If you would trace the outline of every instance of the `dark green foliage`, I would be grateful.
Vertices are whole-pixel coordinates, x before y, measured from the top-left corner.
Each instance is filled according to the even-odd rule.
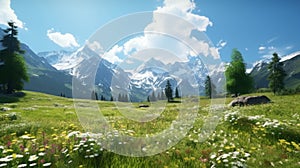
[[[173,100],[173,92],[172,87],[169,80],[168,79],[165,89],[165,95],[168,101],[169,102]]]
[[[231,56],[232,60],[230,64],[231,65],[228,65],[225,72],[226,80],[226,88],[229,93],[234,94],[237,96],[239,94],[244,94],[249,93],[252,91],[253,87],[253,82],[252,77],[249,76],[251,75],[246,74],[246,70],[241,53],[236,49],[233,49],[232,55]]]
[[[212,94],[213,96],[216,92],[215,89],[216,87],[215,86],[211,81],[210,75],[209,77],[208,75],[205,81],[205,93],[207,97],[212,98]]]
[[[175,92],[175,98],[180,98],[179,91],[178,92],[178,87],[176,87]]]
[[[119,93],[118,97],[118,101],[121,102],[128,102],[129,100],[128,95],[127,94],[123,94]]]
[[[24,59],[22,55],[19,55],[24,53],[25,52],[20,49],[20,43],[16,37],[17,33],[18,33],[16,27],[12,21],[8,23],[9,27],[4,31],[6,34],[1,41],[2,45],[4,49],[0,51],[0,63],[1,61],[0,70],[0,86],[1,86],[0,90],[3,92],[10,94],[16,91],[17,90],[22,90],[24,85],[24,81],[28,81],[29,79],[27,72],[27,70]]]
[[[284,63],[280,62],[280,59],[277,53],[274,53],[271,61],[268,66],[268,70],[270,71],[270,75],[268,77],[269,82],[269,86],[272,90],[274,94],[279,92],[284,89],[284,79],[286,75],[286,74],[282,66],[284,65],[282,64]]]

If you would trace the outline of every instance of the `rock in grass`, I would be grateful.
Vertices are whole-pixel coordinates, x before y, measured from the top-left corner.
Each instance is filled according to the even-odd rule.
[[[150,106],[146,104],[141,104],[140,103],[139,108],[148,108]]]
[[[262,104],[270,103],[271,101],[267,96],[263,95],[261,96],[247,96],[239,97],[229,103],[229,106],[233,107],[236,106],[253,105]]]

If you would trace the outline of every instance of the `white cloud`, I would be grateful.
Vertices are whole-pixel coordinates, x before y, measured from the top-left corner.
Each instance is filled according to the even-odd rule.
[[[144,28],[144,35],[135,37],[127,41],[120,46],[115,46],[103,56],[112,62],[116,62],[120,61],[118,55],[122,54],[126,57],[139,55],[142,50],[153,49],[161,49],[150,52],[154,52],[152,58],[155,57],[163,50],[171,54],[165,54],[165,58],[160,58],[166,62],[175,61],[174,55],[180,60],[186,61],[188,56],[193,56],[202,55],[206,57],[210,56],[215,59],[220,59],[219,49],[212,46],[208,40],[203,38],[205,36],[195,37],[198,34],[193,34],[194,31],[202,32],[206,31],[207,27],[212,25],[209,18],[192,13],[195,8],[195,2],[188,0],[165,0],[162,6],[153,11],[153,18],[151,23]],[[225,47],[226,42],[222,40],[221,46]],[[151,54],[148,55],[151,57]]]
[[[266,49],[266,47],[262,46],[261,46],[257,49],[260,51],[262,51]]]
[[[189,0],[164,0],[164,4],[162,7],[158,7],[154,12],[155,13],[167,13],[171,14],[176,15],[183,18],[189,22],[193,24],[197,27],[197,30],[202,31],[206,31],[206,30],[208,26],[212,26],[212,22],[210,22],[209,18],[195,14],[192,13],[196,6],[194,2]]]
[[[64,48],[73,47],[79,47],[79,45],[76,40],[74,36],[72,34],[68,33],[63,34],[60,32],[55,32],[54,29],[51,29],[47,31],[47,35],[49,39],[58,45]]]
[[[278,39],[278,37],[274,37],[270,39],[267,41],[268,44],[273,42]]]
[[[122,52],[123,51],[123,47],[121,46],[115,45],[114,47],[107,52],[102,55],[102,59],[103,58],[108,61],[114,64],[116,64],[122,62],[122,61],[117,55],[117,54]]]
[[[20,20],[18,18],[13,9],[11,9],[11,1],[9,0],[0,0],[0,24],[7,25],[8,20],[9,21],[12,21],[16,23],[16,25],[20,28],[24,28],[24,23]]]
[[[227,44],[227,42],[223,40],[220,40],[217,44],[216,46],[221,49],[225,47]]]

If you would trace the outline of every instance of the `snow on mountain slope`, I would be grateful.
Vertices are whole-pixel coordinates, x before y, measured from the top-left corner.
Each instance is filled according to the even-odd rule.
[[[300,51],[295,51],[297,52],[294,52],[288,55],[282,57],[280,61],[281,62],[283,62],[291,59],[295,57],[300,55]]]

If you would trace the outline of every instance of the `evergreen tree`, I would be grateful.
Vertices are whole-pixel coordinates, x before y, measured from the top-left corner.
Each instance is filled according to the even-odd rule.
[[[165,95],[169,103],[172,99],[173,101],[173,92],[172,87],[169,80],[167,80],[167,83],[165,89]]]
[[[206,96],[210,98],[211,99],[213,94],[217,92],[215,90],[215,86],[211,81],[210,75],[209,77],[208,75],[205,81],[205,92]]]
[[[97,92],[95,92],[95,100],[99,100]]]
[[[92,90],[91,97],[92,100],[96,100],[96,93],[97,92],[93,91]]]
[[[150,101],[154,102],[155,100],[156,102],[157,97],[156,99],[155,92],[153,91],[150,97]]]
[[[118,96],[118,101],[121,102],[122,101],[122,97],[120,92]]]
[[[280,62],[280,59],[277,53],[274,53],[271,61],[268,66],[268,71],[269,69],[270,75],[268,77],[269,82],[269,86],[272,90],[275,95],[277,91],[278,93],[279,91],[284,89],[284,79],[286,75],[286,74],[282,66],[283,64],[284,63]]]
[[[25,63],[23,56],[20,54],[25,54],[23,53],[25,52],[20,49],[20,43],[16,36],[17,36],[18,32],[17,30],[17,26],[14,25],[14,22],[8,22],[9,27],[3,32],[7,34],[5,34],[2,40],[0,40],[4,49],[0,51],[0,85],[2,85],[2,90],[9,94],[12,93],[17,90],[22,90],[24,85],[24,82],[29,80]]]
[[[105,97],[104,97],[102,94],[100,98],[102,98],[100,100],[102,101],[106,101]]]
[[[253,88],[253,81],[250,75],[248,74],[246,74],[246,69],[245,64],[244,64],[242,55],[237,49],[233,49],[231,57],[232,61],[231,60],[230,65],[228,65],[225,72],[226,80],[226,87],[228,92],[235,95],[236,97],[239,93],[241,94],[250,93]]]
[[[176,87],[175,92],[175,98],[180,98],[179,94],[178,87]]]
[[[158,100],[162,100],[161,95],[162,94],[158,92],[157,99]]]
[[[165,100],[166,98],[166,96],[164,92],[162,90],[160,96],[161,94],[161,100]]]
[[[113,95],[112,97],[111,95],[110,101],[114,101]]]

